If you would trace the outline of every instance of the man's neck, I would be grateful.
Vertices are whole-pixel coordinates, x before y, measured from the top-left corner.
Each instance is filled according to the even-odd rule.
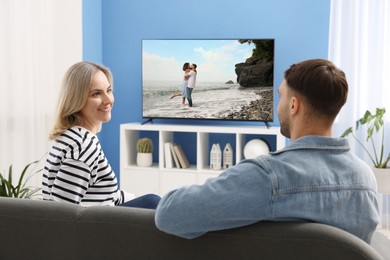
[[[332,126],[321,122],[304,122],[306,123],[300,122],[302,123],[297,124],[297,127],[294,127],[291,132],[291,140],[292,142],[299,138],[303,137],[304,136],[314,135],[318,136],[331,137],[332,135]]]

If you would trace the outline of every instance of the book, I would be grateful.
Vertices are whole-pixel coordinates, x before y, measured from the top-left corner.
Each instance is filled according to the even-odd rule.
[[[181,146],[181,145],[177,144],[179,145],[174,145],[174,150],[177,156],[179,161],[182,168],[189,168],[189,162]]]
[[[174,149],[174,144],[171,143],[170,146],[172,156],[174,161],[174,165],[178,168],[181,168],[181,166],[179,162],[178,158]]]
[[[165,143],[164,144],[164,150],[165,166],[167,168],[173,168],[173,159],[170,147],[171,143],[167,142]]]

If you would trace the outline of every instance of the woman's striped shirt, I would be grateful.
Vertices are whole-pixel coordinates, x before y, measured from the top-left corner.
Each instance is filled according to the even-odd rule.
[[[116,177],[104,154],[99,141],[96,135],[81,127],[76,126],[69,129],[56,139],[47,155],[47,159],[45,163],[43,175],[43,199],[57,201],[68,202],[84,206],[107,205],[111,206],[118,205],[130,199],[130,195],[119,190]]]

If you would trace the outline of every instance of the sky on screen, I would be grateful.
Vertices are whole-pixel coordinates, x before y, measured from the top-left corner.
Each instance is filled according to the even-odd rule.
[[[243,62],[251,56],[254,45],[245,43],[241,44],[236,40],[142,40],[142,53],[143,79],[149,81],[169,81],[181,79],[183,75],[182,66],[185,62],[195,63],[198,67],[197,69],[198,73],[197,80],[211,82],[225,82],[229,80],[236,82],[237,75],[235,73],[235,64]]]

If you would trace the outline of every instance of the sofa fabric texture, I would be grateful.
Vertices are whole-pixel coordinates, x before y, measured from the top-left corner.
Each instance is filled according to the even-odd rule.
[[[315,223],[274,222],[260,222],[249,226],[215,232],[210,232],[198,238],[189,240],[173,236],[159,231],[154,225],[154,210],[121,207],[95,206],[87,208],[75,205],[58,202],[22,199],[0,198],[0,259],[95,259],[242,259],[330,259],[334,260],[385,259],[380,253],[360,239],[342,230],[326,225]],[[380,243],[387,238],[374,235],[373,241]],[[381,249],[386,250],[390,247],[382,245]]]

